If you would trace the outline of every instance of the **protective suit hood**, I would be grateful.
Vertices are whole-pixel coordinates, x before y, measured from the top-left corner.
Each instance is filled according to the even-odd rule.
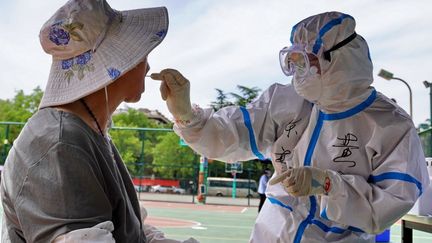
[[[329,50],[355,33],[355,21],[353,17],[349,15],[337,12],[328,12],[312,16],[300,22],[293,27],[291,37],[292,44],[301,44],[312,46],[314,54],[318,55],[321,68],[320,80],[312,85],[308,85],[300,94],[307,99],[307,92],[314,93],[318,100],[311,101],[315,103],[324,111],[330,113],[343,111],[353,107],[367,99],[372,90],[371,84],[373,80],[372,73],[373,66],[370,58],[368,46],[365,40],[359,35],[349,42],[336,50],[330,52],[331,62],[324,58],[323,52]]]

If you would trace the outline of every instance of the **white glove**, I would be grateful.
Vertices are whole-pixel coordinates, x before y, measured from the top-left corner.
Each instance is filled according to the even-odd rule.
[[[313,167],[305,166],[307,167],[302,167],[289,169],[283,173],[273,178],[269,181],[270,186],[280,182],[283,184],[285,191],[293,196],[299,197],[300,196],[304,196],[324,194],[327,195],[331,189],[331,181],[326,171]]]
[[[110,221],[105,221],[94,226],[90,228],[86,228],[75,230],[59,236],[52,243],[116,243],[111,233],[114,229],[114,224]]]
[[[171,239],[166,239],[164,233],[155,227],[147,224],[145,224],[145,219],[146,219],[148,215],[147,211],[144,207],[140,207],[141,216],[143,224],[143,229],[148,243],[198,243],[200,242],[193,238],[192,237],[186,240],[182,241]]]
[[[159,73],[155,73],[151,74],[151,78],[155,80],[161,80],[162,82],[160,88],[162,99],[166,101],[169,110],[176,120],[186,124],[193,118],[194,114],[193,115],[190,99],[190,83],[181,73],[176,70],[172,69],[164,69]]]
[[[169,239],[165,237],[164,233],[155,227],[150,225],[144,224],[143,226],[145,235],[148,243],[198,243],[200,242],[191,237],[188,239],[183,241],[181,240]]]
[[[148,213],[146,209],[142,206],[140,208],[141,219],[143,223],[146,219],[148,215]]]

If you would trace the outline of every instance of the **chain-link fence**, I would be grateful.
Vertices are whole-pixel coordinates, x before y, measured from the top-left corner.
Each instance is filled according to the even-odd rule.
[[[200,156],[192,151],[189,147],[182,143],[177,135],[171,129],[163,128],[145,128],[115,127],[110,130],[110,134],[120,153],[129,171],[141,199],[150,200],[156,200],[190,202],[194,202],[198,189],[198,178],[200,167]],[[222,189],[209,196],[207,203],[237,204],[244,205],[256,204],[254,197],[256,190],[256,185],[264,166],[257,161],[243,162],[243,173],[233,175],[226,170],[225,163],[217,161],[209,161],[207,169],[208,177],[224,178],[226,192],[222,193]],[[25,123],[15,122],[0,122],[0,164],[4,164],[9,150]],[[432,157],[432,128],[419,133],[424,151],[426,157]],[[233,194],[229,187],[233,184],[234,177],[238,180],[237,186]],[[247,185],[247,197],[241,193],[240,185]],[[236,201],[230,200],[235,195],[240,198]],[[211,185],[207,183],[207,191],[211,192]],[[223,198],[211,198],[217,194]]]
[[[0,163],[3,165],[6,159],[8,153],[11,147],[14,140],[15,140],[25,123],[19,122],[0,122]]]
[[[428,129],[418,133],[419,136],[421,140],[422,145],[425,155],[425,157],[432,157],[432,128]]]
[[[197,195],[198,187],[198,177],[200,166],[200,155],[196,154],[193,150],[180,141],[179,137],[170,129],[164,128],[147,128],[113,127],[110,131],[110,135],[123,159],[126,166],[131,175],[137,192],[140,198],[146,200],[155,200],[189,202],[195,202],[194,195]],[[263,166],[257,161],[244,162],[243,169],[243,173],[234,175],[238,181],[237,186],[244,185],[248,186],[249,197],[244,196],[240,191],[246,188],[237,188],[233,194],[229,193],[217,194],[224,197],[205,200],[209,203],[233,204],[246,205],[253,205],[258,204],[254,201],[258,196],[256,193],[256,182],[259,178]],[[13,122],[0,122],[0,160],[0,164],[4,164],[8,153],[18,135],[25,123]],[[225,163],[218,161],[209,161],[207,171],[209,177],[222,177],[227,179],[235,177],[232,173],[227,173]],[[237,195],[238,200],[231,200],[232,195]],[[241,180],[248,180],[246,184],[242,183]]]

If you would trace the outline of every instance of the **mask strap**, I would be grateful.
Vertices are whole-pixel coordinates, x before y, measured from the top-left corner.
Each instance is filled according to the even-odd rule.
[[[347,44],[351,41],[357,36],[356,32],[355,32],[348,37],[334,46],[330,49],[324,52],[324,59],[325,59],[330,62],[331,61],[331,57],[330,53],[333,51],[338,49]]]

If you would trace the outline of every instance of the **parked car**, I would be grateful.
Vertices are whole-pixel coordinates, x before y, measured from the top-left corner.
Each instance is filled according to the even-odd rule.
[[[173,186],[172,187],[173,193],[180,194],[185,194],[185,189]]]
[[[185,189],[173,186],[167,186],[155,185],[150,188],[150,192],[161,193],[170,193],[183,194],[185,193]]]
[[[165,193],[167,192],[169,187],[158,185],[154,185],[156,186],[151,186],[150,191],[151,192],[161,193]]]
[[[138,192],[145,192],[149,191],[149,190],[148,186],[142,186],[144,185],[138,186],[140,185],[134,185],[135,191]]]

